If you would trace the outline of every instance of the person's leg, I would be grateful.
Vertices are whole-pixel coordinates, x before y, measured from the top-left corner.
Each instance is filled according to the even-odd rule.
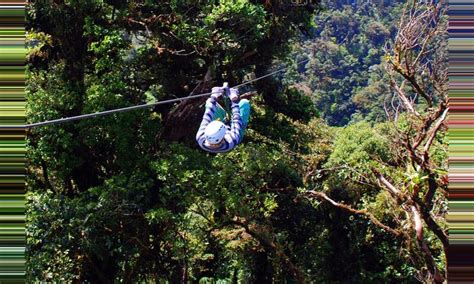
[[[226,112],[219,103],[216,103],[216,109],[213,115],[212,120],[218,120],[223,122],[225,121],[226,113]],[[205,106],[208,107],[208,105]]]
[[[241,101],[240,99],[239,105],[240,113],[242,121],[242,127],[240,133],[240,141],[238,142],[242,141],[243,137],[244,137],[245,133],[248,123],[250,115],[250,102],[246,99],[242,99]]]

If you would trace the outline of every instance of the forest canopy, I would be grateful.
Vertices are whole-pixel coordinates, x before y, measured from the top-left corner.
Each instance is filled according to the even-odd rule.
[[[431,1],[298,1],[252,1],[248,0],[194,1],[61,0],[28,2],[27,115],[30,123],[205,93],[227,81],[232,86],[287,66],[287,70],[244,87],[239,91],[251,101],[251,118],[244,141],[229,153],[213,155],[201,150],[194,139],[203,115],[205,97],[117,114],[31,129],[28,133],[27,256],[29,281],[63,281],[77,283],[324,283],[335,282],[376,283],[380,282],[443,283],[446,274],[447,142],[445,121],[447,110],[447,41],[445,5]]]

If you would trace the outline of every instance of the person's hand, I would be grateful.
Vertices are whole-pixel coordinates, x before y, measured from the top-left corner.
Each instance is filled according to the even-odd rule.
[[[213,86],[212,91],[211,97],[215,99],[217,99],[222,95],[224,91],[222,87],[214,87]]]
[[[229,91],[229,97],[232,102],[234,102],[238,101],[239,97],[239,92],[237,88],[231,88]]]

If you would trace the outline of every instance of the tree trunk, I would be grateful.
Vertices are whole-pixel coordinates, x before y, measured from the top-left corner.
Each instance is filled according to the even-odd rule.
[[[256,252],[255,260],[254,273],[255,277],[253,283],[257,284],[261,284],[272,283],[273,273],[273,268],[269,259],[268,253],[266,251]]]
[[[443,277],[437,268],[433,257],[431,251],[426,242],[424,238],[423,226],[420,214],[415,206],[412,205],[411,208],[413,216],[417,242],[421,249],[423,253],[429,271],[435,283],[441,283],[444,281]]]
[[[189,142],[191,143],[194,139],[203,115],[204,109],[200,107],[208,98],[207,96],[199,98],[182,101],[172,110],[166,114],[164,121],[164,129],[160,135],[156,138],[157,144],[162,140],[170,141]],[[190,96],[209,91],[211,86],[210,69],[208,71],[199,85],[191,92]]]

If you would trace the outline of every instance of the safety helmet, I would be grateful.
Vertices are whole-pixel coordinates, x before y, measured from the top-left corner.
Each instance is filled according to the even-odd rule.
[[[209,144],[217,144],[221,142],[224,137],[226,133],[226,128],[225,124],[220,121],[211,121],[213,122],[209,123],[205,130],[205,137]]]

